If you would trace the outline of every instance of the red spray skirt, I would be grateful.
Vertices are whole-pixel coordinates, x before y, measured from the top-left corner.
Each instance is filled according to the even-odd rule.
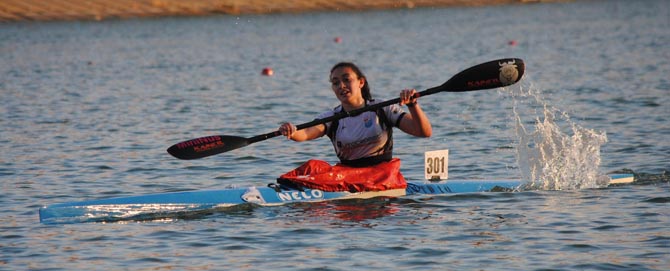
[[[279,181],[283,183],[287,182],[293,185],[330,192],[345,191],[355,192],[370,191],[382,191],[392,189],[404,189],[407,185],[406,180],[400,172],[400,160],[394,157],[391,161],[382,163],[368,167],[350,167],[339,164],[332,166],[327,162],[319,160],[310,160],[297,168],[280,176]]]

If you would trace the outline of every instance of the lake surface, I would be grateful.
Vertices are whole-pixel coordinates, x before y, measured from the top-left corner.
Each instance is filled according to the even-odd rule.
[[[0,23],[0,89],[2,96],[0,140],[0,270],[549,270],[669,270],[670,261],[670,1],[581,1],[570,3],[439,9],[420,9],[355,13],[315,13],[295,15],[227,16],[88,22]],[[155,221],[45,225],[39,223],[38,208],[52,203],[176,191],[264,185],[310,158],[337,161],[328,139],[300,143],[274,138],[231,152],[199,160],[179,161],[164,152],[172,144],[199,136],[222,134],[248,137],[274,131],[282,121],[305,122],[338,103],[327,83],[329,70],[338,61],[353,61],[362,67],[378,100],[395,98],[402,88],[424,89],[442,84],[459,71],[482,62],[509,57],[524,58],[527,75],[519,84],[504,89],[459,93],[439,93],[419,100],[433,122],[433,137],[421,140],[396,132],[395,155],[403,160],[403,172],[409,180],[422,180],[424,151],[450,149],[449,176],[455,179],[496,179],[523,178],[540,185],[519,192],[410,197],[264,207],[247,206]],[[633,172],[638,180],[635,184],[604,188],[588,180],[592,173]],[[555,147],[551,160],[540,156],[540,146]],[[265,66],[274,69],[273,77],[260,75]]]

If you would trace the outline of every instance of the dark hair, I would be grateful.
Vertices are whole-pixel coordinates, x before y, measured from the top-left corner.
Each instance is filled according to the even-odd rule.
[[[372,97],[369,86],[369,83],[366,77],[356,65],[350,62],[340,62],[333,67],[330,72],[331,72],[331,75],[335,69],[348,67],[348,68],[352,69],[357,76],[358,78],[362,78],[365,79],[365,83],[363,87],[361,89],[362,96],[365,100],[370,101],[372,100]]]

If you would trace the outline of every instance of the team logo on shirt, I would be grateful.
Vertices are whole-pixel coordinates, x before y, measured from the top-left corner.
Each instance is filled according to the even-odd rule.
[[[365,117],[363,121],[364,121],[364,126],[367,128],[373,127],[372,126],[374,122],[373,119],[369,117]]]

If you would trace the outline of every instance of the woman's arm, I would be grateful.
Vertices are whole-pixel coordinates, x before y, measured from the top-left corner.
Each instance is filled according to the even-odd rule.
[[[400,95],[401,100],[400,105],[407,104],[409,110],[409,114],[405,114],[400,121],[399,127],[403,132],[419,137],[430,137],[432,134],[432,127],[430,121],[423,111],[420,106],[417,102],[418,97],[413,97],[417,90],[412,89],[410,90],[403,90]]]
[[[294,124],[286,122],[282,124],[279,129],[280,133],[290,139],[298,142],[315,139],[325,135],[326,126],[323,124],[318,125],[309,127],[299,130],[298,131]]]

